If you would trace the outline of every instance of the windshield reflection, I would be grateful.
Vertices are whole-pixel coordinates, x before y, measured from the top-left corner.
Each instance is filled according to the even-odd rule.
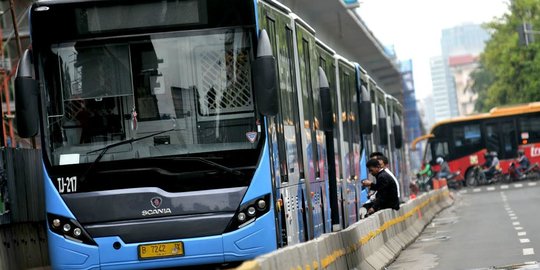
[[[184,36],[164,35],[148,38],[139,38],[121,42],[59,44],[52,46],[49,54],[43,56],[44,68],[48,98],[48,121],[49,156],[53,165],[62,165],[93,162],[97,157],[96,150],[120,141],[134,139],[154,134],[158,135],[135,141],[131,144],[119,146],[109,150],[102,160],[116,160],[241,149],[253,149],[257,147],[261,129],[255,115],[251,84],[250,61],[252,57],[251,38],[247,29],[230,29],[219,33]],[[171,128],[171,120],[174,127],[172,132],[160,133]]]

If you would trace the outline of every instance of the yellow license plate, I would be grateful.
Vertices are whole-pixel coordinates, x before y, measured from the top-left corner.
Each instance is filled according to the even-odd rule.
[[[184,247],[183,242],[171,242],[169,243],[150,244],[144,245],[139,245],[138,248],[139,259],[151,259],[169,257],[184,256]]]

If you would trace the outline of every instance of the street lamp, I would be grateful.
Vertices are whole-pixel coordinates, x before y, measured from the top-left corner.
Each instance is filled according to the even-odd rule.
[[[536,31],[532,30],[532,25],[529,23],[523,23],[517,27],[517,29],[519,40],[519,44],[523,46],[523,45],[528,46],[529,44],[534,42],[534,35],[536,34],[540,34],[540,31]]]

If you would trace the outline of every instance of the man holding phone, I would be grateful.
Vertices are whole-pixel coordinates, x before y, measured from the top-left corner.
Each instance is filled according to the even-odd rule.
[[[397,188],[396,184],[394,180],[384,169],[380,164],[378,160],[374,159],[370,159],[367,163],[366,166],[368,170],[376,179],[375,183],[369,180],[363,180],[361,185],[368,187],[372,190],[378,191],[376,192],[375,199],[363,205],[363,207],[367,209],[367,215],[370,215],[379,210],[389,208],[396,210],[399,210],[399,198],[397,194]]]

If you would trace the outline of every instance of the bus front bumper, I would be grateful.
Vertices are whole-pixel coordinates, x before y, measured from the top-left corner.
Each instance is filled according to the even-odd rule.
[[[184,239],[175,239],[157,242],[138,243],[126,244],[118,237],[103,237],[94,239],[98,246],[82,244],[65,238],[48,230],[49,240],[49,250],[52,269],[145,269],[222,263],[247,260],[272,251],[277,248],[275,227],[272,210],[252,223],[240,229],[222,235]],[[138,253],[138,246],[142,244],[149,244],[167,242],[180,242],[184,244],[184,256],[141,260]]]

